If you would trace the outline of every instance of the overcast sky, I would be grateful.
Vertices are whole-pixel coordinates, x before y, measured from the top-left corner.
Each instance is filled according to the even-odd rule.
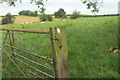
[[[48,2],[45,2],[46,8],[46,9],[45,13],[50,14],[52,14],[60,8],[62,8],[67,12],[65,13],[70,14],[75,10],[80,11],[82,15],[83,14],[87,14],[91,15],[94,13],[90,13],[92,12],[86,8],[86,5],[82,4],[83,3],[79,0],[48,0]],[[22,3],[17,2],[15,7],[11,6],[9,6],[5,3],[0,4],[0,16],[3,15],[7,14],[9,11],[11,14],[18,15],[18,12],[22,10],[32,10],[30,11],[38,10],[37,6],[33,3],[34,4],[30,4],[30,0],[21,0],[24,2]],[[114,14],[118,13],[118,1],[120,1],[120,0],[102,0],[104,1],[103,6],[97,14]]]

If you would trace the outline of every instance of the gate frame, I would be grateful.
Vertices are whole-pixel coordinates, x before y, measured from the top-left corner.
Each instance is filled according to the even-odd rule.
[[[54,53],[53,40],[52,29],[50,26],[49,30],[33,30],[19,29],[8,29],[4,28],[0,29],[0,30],[4,31],[8,31],[7,32],[5,36],[5,38],[2,44],[3,44],[8,47],[11,47],[12,49],[12,55],[14,56],[11,56],[15,59],[17,58],[14,57],[15,52],[14,54],[14,49],[21,51],[25,53],[30,54],[43,59],[50,61],[53,63],[53,67],[54,77],[56,80],[56,72],[55,59]],[[46,58],[45,58],[41,56],[39,56],[33,53],[28,52],[18,48],[14,47],[13,48],[14,40],[14,33],[13,35],[14,31],[21,32],[34,33],[47,34],[51,35],[50,36],[50,44],[51,42],[50,46],[51,44],[52,59],[53,60]],[[4,44],[7,37],[7,35],[9,35],[10,45]],[[24,72],[20,70],[20,69],[17,65],[12,59],[8,53],[8,56],[12,61],[18,68],[23,74]],[[29,72],[34,75],[35,75],[40,78],[39,76],[30,71],[27,72]],[[12,31],[12,34],[10,35],[10,31]],[[12,39],[11,41],[11,36],[12,35]],[[5,52],[7,55],[6,51]],[[23,75],[26,77],[24,74]],[[4,49],[3,47],[2,49]],[[20,61],[19,59],[18,61]]]
[[[9,31],[12,31],[12,40],[10,40],[11,46],[7,46],[12,48],[12,53],[14,56],[14,49],[16,49],[22,51],[22,52],[30,54],[35,56],[38,57],[42,58],[42,57],[29,52],[27,52],[23,50],[17,48],[12,45],[14,42],[14,31],[21,32],[33,33],[48,34],[50,35],[51,51],[52,53],[52,60],[48,60],[48,61],[52,61],[53,63],[54,77],[56,80],[56,67],[55,60],[54,49],[53,40],[55,40],[56,46],[55,44],[56,50],[56,55],[57,59],[56,57],[57,62],[58,74],[58,78],[60,78],[62,80],[64,78],[65,80],[69,80],[69,69],[68,58],[67,43],[66,30],[65,26],[61,27],[55,27],[55,38],[53,38],[52,27],[49,28],[49,30],[34,30],[18,29],[6,29],[4,28],[0,29],[0,30],[5,31],[7,31],[9,34]],[[35,75],[40,78],[39,76],[30,71],[27,72],[29,72],[34,75]],[[6,35],[3,43],[3,45],[6,39],[7,35],[6,33]],[[60,33],[58,33],[57,29],[59,28],[60,29]],[[10,33],[9,35],[9,40],[10,38]]]

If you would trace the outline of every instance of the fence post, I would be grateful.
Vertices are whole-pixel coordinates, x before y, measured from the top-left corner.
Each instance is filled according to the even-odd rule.
[[[65,80],[69,80],[69,69],[68,58],[67,43],[66,30],[65,26],[61,27],[56,27],[55,29],[55,33],[56,47],[56,52],[57,66],[58,74],[58,78],[63,79],[64,77]]]

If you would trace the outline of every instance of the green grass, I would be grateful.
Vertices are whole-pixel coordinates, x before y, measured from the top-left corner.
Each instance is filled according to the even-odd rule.
[[[79,18],[74,20],[58,21],[48,22],[45,24],[36,23],[30,24],[26,24],[24,25],[20,24],[8,25],[4,25],[3,28],[7,28],[26,29],[44,30],[48,30],[50,26],[51,27],[53,28],[53,34],[54,32],[54,27],[57,26],[66,26],[67,30],[68,42],[69,65],[70,77],[73,78],[118,78],[118,54],[116,54],[108,52],[108,48],[112,46],[117,48],[118,46],[117,35],[118,37],[118,17],[97,17],[95,18]],[[18,42],[21,40],[23,41],[19,43],[22,45],[22,48],[27,49],[31,52],[33,52],[39,55],[51,57],[50,44],[49,35],[36,34],[22,33],[15,33],[17,34],[19,39]],[[22,75],[4,53],[3,54],[3,78],[18,77],[23,77]],[[47,63],[49,65],[47,66],[53,67],[46,61],[30,56],[18,51],[15,51],[16,53],[21,54],[27,57],[39,62],[43,64]],[[27,71],[25,70],[29,68],[20,63],[17,64],[30,76],[28,77],[35,77],[30,74],[31,73],[26,72]],[[39,67],[42,70],[52,74],[52,72],[41,67]],[[7,53],[11,53],[11,48],[5,47],[5,49],[9,52]],[[4,31],[3,34],[3,38],[5,34],[5,32]],[[20,46],[16,45],[14,46],[18,47]],[[33,65],[34,64],[29,63],[29,64]],[[9,41],[5,42],[8,43],[8,42]],[[39,66],[35,65],[36,66],[38,67]]]

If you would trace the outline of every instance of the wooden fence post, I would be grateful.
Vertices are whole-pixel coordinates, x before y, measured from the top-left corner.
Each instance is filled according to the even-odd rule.
[[[59,78],[62,80],[63,80],[64,77],[64,80],[69,80],[69,69],[68,58],[67,43],[66,30],[65,26],[61,27],[56,27],[55,29],[55,33],[56,47],[56,55],[57,63],[58,77]]]

